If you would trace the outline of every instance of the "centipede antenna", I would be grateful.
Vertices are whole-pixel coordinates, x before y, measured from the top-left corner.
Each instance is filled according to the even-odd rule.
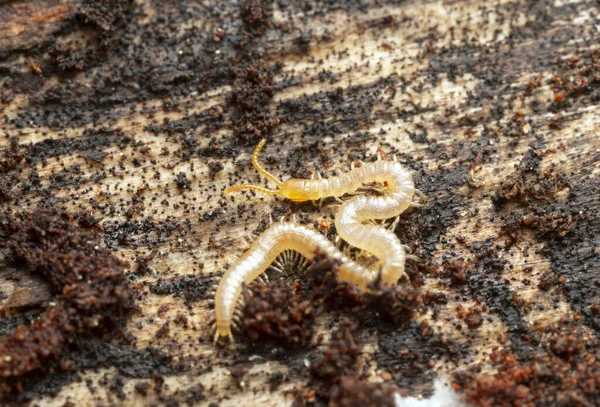
[[[262,139],[257,146],[254,151],[252,155],[252,162],[257,171],[261,174],[266,178],[275,183],[278,187],[282,187],[283,183],[277,179],[274,175],[271,174],[262,167],[258,161],[258,159],[260,152],[266,143],[266,139]]]
[[[238,185],[227,188],[224,192],[225,194],[229,194],[233,192],[245,190],[250,190],[270,195],[278,195],[281,193],[277,190],[273,190],[253,185],[249,185],[243,184],[242,185]]]

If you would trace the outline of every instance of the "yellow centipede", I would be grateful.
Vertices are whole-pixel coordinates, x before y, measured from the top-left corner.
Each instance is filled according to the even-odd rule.
[[[377,182],[385,186],[383,196],[357,196],[344,203],[336,215],[335,224],[340,237],[351,245],[373,254],[382,261],[382,277],[384,282],[395,283],[404,275],[405,254],[401,243],[393,232],[377,225],[367,224],[368,221],[396,217],[408,208],[412,202],[415,189],[411,174],[399,162],[381,160],[363,165],[339,176],[319,179],[303,179],[291,178],[282,182],[263,168],[258,161],[258,156],[265,143],[263,138],[256,148],[252,156],[253,165],[265,177],[276,184],[279,189],[273,190],[252,185],[240,185],[227,188],[225,194],[241,190],[252,190],[263,193],[282,196],[296,202],[313,201],[329,197],[339,197],[357,190],[367,183]]]
[[[300,179],[292,178],[282,182],[263,168],[257,160],[265,141],[261,139],[252,156],[253,166],[264,176],[278,186],[277,191],[252,185],[239,185],[228,188],[225,193],[243,190],[252,190],[266,194],[279,195],[297,202],[333,197],[339,197],[357,190],[367,183],[376,182],[384,185],[384,196],[357,196],[344,203],[335,217],[336,228],[340,236],[350,244],[373,254],[379,258],[381,263],[381,276],[384,283],[395,284],[404,274],[405,254],[403,246],[395,234],[384,227],[366,223],[375,219],[385,219],[398,216],[411,204],[415,190],[411,174],[397,162],[381,160],[354,168],[345,174],[324,179]],[[221,279],[215,300],[216,321],[217,329],[215,340],[222,336],[230,336],[233,313],[244,283],[248,284],[262,274],[282,251],[292,249],[308,257],[318,248],[332,257],[342,261],[339,279],[357,284],[363,290],[376,276],[378,272],[362,267],[338,251],[333,244],[316,231],[295,224],[281,224],[268,229]]]

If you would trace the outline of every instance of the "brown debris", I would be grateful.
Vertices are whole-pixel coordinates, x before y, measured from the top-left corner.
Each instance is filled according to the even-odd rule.
[[[529,149],[523,158],[518,168],[500,187],[493,198],[496,208],[502,208],[507,202],[514,201],[525,204],[527,204],[531,201],[547,201],[555,199],[558,193],[570,185],[564,173],[558,172],[551,168],[546,169],[543,173],[539,171],[539,165],[544,153],[537,151],[533,149]]]
[[[338,281],[337,276],[339,264],[328,258],[325,254],[319,253],[312,260],[306,273],[312,293],[302,289],[300,283],[290,283],[283,280],[278,280],[267,285],[261,284],[252,284],[244,293],[245,304],[242,314],[242,324],[247,335],[252,342],[261,343],[269,339],[283,346],[308,346],[314,332],[313,324],[316,316],[326,311],[338,311],[348,315],[354,315],[363,320],[370,320],[374,312],[380,320],[393,324],[396,328],[402,328],[411,318],[422,303],[419,291],[411,286],[402,284],[391,287],[382,284],[379,279],[371,283],[367,293],[360,291],[355,284]]]
[[[244,297],[245,303],[242,316],[244,330],[250,341],[256,343],[262,343],[266,341],[274,341],[286,347],[305,346],[310,342],[314,332],[315,309],[303,291],[299,283],[290,284],[283,280],[278,280],[268,285],[260,284],[252,284],[248,289],[244,290]]]
[[[417,309],[421,308],[422,302],[420,292],[411,285],[404,284],[400,284],[391,287],[381,284],[381,280],[379,278],[368,286],[371,292],[366,294],[367,302],[367,309],[374,309],[382,320],[390,323],[399,328],[403,328],[412,318]]]
[[[357,360],[360,351],[360,347],[356,342],[353,335],[353,331],[356,330],[356,325],[349,320],[345,319],[338,330],[334,333],[328,345],[320,359],[315,363],[311,365],[309,369],[312,377],[321,381],[328,382],[336,381],[342,376],[353,373],[353,368]]]
[[[325,311],[338,311],[354,317],[343,321],[318,360],[309,367],[310,379],[306,389],[296,399],[297,405],[311,405],[316,402],[334,406],[360,406],[393,405],[393,389],[388,386],[366,382],[364,376],[356,372],[356,364],[360,351],[360,345],[356,342],[354,334],[360,321],[371,321],[374,313],[382,321],[393,323],[395,327],[401,329],[412,317],[421,304],[420,293],[411,286],[401,285],[390,287],[382,285],[380,280],[375,281],[369,286],[370,293],[361,292],[354,284],[337,281],[338,264],[321,253],[316,255],[306,273],[312,293],[302,289],[300,282],[291,284],[281,279],[267,285],[253,284],[244,292],[245,304],[242,315],[242,324],[249,339],[254,343],[274,342],[282,346],[305,346],[309,344],[314,332],[314,322],[317,315]]]
[[[334,333],[327,346],[317,361],[309,366],[310,379],[307,385],[308,390],[296,398],[296,405],[327,405],[333,407],[374,406],[393,406],[393,388],[384,384],[370,383],[365,380],[365,375],[359,373],[356,366],[360,352],[361,346],[355,339],[356,325],[346,318]]]
[[[242,0],[240,5],[242,21],[245,23],[247,29],[255,31],[262,32],[267,28],[271,27],[271,23],[269,19],[269,12],[266,7],[266,1],[262,0]]]
[[[595,345],[591,343],[580,334],[554,332],[548,343],[548,354],[534,356],[530,363],[520,364],[510,355],[503,356],[500,361],[502,365],[499,372],[493,375],[484,374],[474,377],[470,374],[457,376],[457,385],[463,388],[468,402],[474,406],[488,407],[495,406],[501,407],[523,406],[527,407],[548,406],[595,406],[600,404],[600,353]]]
[[[502,209],[508,202],[514,202],[525,208],[526,212],[519,210],[513,210],[506,216],[503,227],[504,233],[508,235],[514,243],[517,239],[518,232],[522,228],[529,228],[537,230],[541,234],[553,234],[559,238],[563,238],[570,233],[573,228],[574,219],[572,215],[556,205],[550,205],[556,203],[559,192],[572,187],[565,174],[550,167],[542,171],[538,170],[542,157],[554,151],[541,152],[530,149],[523,158],[517,170],[500,187],[492,199],[497,209]]]
[[[16,168],[17,166],[24,158],[20,151],[17,138],[12,138],[10,141],[10,147],[4,153],[2,158],[0,158],[0,173],[8,172]]]
[[[550,80],[550,86],[554,93],[554,103],[557,105],[561,104],[570,98],[587,94],[593,91],[594,88],[600,84],[600,53],[597,49],[579,56],[575,56],[566,59],[561,71],[555,75]]]
[[[244,141],[254,144],[259,140],[268,136],[274,128],[279,125],[280,119],[272,113],[268,107],[274,91],[274,78],[269,68],[265,63],[258,61],[253,61],[247,64],[241,64],[232,70],[233,78],[232,91],[230,95],[230,102],[235,109],[234,120],[234,130],[237,136]]]
[[[391,407],[395,406],[393,395],[394,395],[394,388],[378,383],[370,383],[352,377],[344,376],[340,378],[338,386],[333,387],[330,395],[329,406],[334,407]]]
[[[13,213],[2,217],[2,234],[13,254],[15,262],[23,265],[31,272],[41,275],[51,286],[56,295],[54,303],[30,326],[19,325],[10,335],[0,338],[0,398],[8,397],[12,392],[19,390],[26,374],[35,371],[52,370],[52,363],[64,357],[68,345],[82,338],[86,332],[96,330],[104,326],[117,323],[132,305],[133,295],[124,273],[125,264],[106,249],[98,246],[100,238],[97,228],[86,227],[86,216],[68,214],[52,208],[48,209],[43,208],[28,214]]]

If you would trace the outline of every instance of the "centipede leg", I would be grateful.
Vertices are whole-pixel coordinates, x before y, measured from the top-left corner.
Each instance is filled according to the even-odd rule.
[[[251,246],[250,242],[248,240],[244,235],[242,238],[242,241],[246,249],[250,248]]]
[[[368,259],[372,257],[372,255],[368,252],[364,250],[360,250],[357,255],[356,257],[357,259],[364,258]]]
[[[427,198],[425,194],[421,191],[417,189],[414,190],[415,195],[418,195],[421,200],[427,201]]]
[[[338,250],[341,246],[342,240],[339,235],[337,235],[334,240],[334,242],[336,246],[337,249],[338,247]]]
[[[398,224],[400,219],[400,215],[397,215],[389,226],[388,228],[390,231],[394,231],[396,228]]]
[[[410,260],[418,263],[420,262],[420,258],[418,256],[412,255],[407,255],[404,257],[408,260]]]

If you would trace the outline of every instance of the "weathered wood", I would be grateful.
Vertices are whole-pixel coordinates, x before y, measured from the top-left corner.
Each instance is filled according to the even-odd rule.
[[[328,175],[346,170],[353,160],[373,160],[379,146],[415,171],[415,180],[428,202],[403,214],[397,233],[421,261],[410,266],[414,283],[428,298],[426,307],[405,331],[396,334],[361,328],[357,336],[363,344],[359,364],[371,382],[386,382],[414,395],[430,390],[435,374],[451,382],[452,375],[478,367],[491,374],[499,369],[492,356],[505,352],[524,365],[551,345],[545,329],[572,330],[593,345],[600,328],[600,223],[599,60],[598,10],[596,1],[409,1],[201,2],[138,1],[130,2],[12,1],[0,3],[0,137],[3,154],[0,190],[3,212],[30,211],[43,202],[74,212],[93,211],[101,220],[107,246],[130,264],[129,274],[141,298],[123,330],[132,343],[116,337],[112,345],[125,355],[121,365],[115,356],[79,370],[80,382],[70,373],[56,373],[25,391],[36,403],[45,405],[166,404],[167,399],[201,405],[278,405],[293,402],[293,392],[308,381],[304,360],[313,361],[325,345],[290,351],[249,346],[243,342],[225,351],[212,345],[209,275],[220,272],[243,248],[242,238],[266,228],[269,219],[296,214],[303,223],[316,224],[325,217],[331,224],[337,206],[295,205],[282,199],[240,194],[228,199],[221,194],[225,187],[242,182],[261,183],[248,160],[259,137],[270,137],[263,156],[269,168],[282,177],[309,177],[311,169]],[[49,301],[47,289],[12,264],[6,247],[0,278],[0,310],[7,312]],[[123,367],[150,348],[169,357],[132,372]],[[316,320],[325,340],[339,321],[327,312]],[[419,322],[432,327],[431,337],[421,337]],[[154,369],[165,385],[157,387],[148,372]],[[245,372],[236,383],[230,371]]]

